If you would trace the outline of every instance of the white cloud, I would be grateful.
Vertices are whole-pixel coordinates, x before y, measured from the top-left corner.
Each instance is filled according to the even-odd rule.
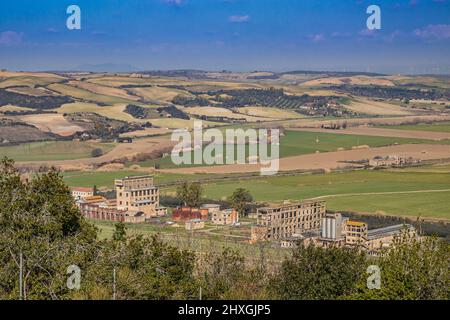
[[[311,35],[310,38],[313,42],[317,43],[323,41],[325,38],[326,37],[322,34],[313,34],[315,35]]]
[[[250,16],[248,15],[234,15],[229,17],[229,21],[235,23],[241,23],[248,22],[250,20]]]
[[[185,1],[186,0],[164,0],[165,3],[178,6],[182,5]]]
[[[441,24],[433,25],[431,24],[421,29],[417,29],[414,31],[414,35],[420,38],[427,39],[449,39],[450,37],[450,25],[446,24]]]

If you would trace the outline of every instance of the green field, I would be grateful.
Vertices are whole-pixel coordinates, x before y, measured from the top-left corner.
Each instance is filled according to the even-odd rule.
[[[122,178],[126,176],[134,176],[147,174],[146,172],[142,172],[131,170],[121,170],[123,171],[99,172],[89,172],[81,171],[67,172],[63,173],[65,182],[70,186],[85,187],[91,187],[95,185],[99,188],[105,188],[112,189],[114,184],[114,179]],[[176,181],[205,179],[214,175],[202,174],[197,174],[193,175],[185,174],[152,174],[155,179],[155,183],[158,184]]]
[[[16,161],[39,161],[62,160],[78,159],[91,157],[91,151],[96,148],[100,148],[105,153],[111,150],[114,146],[113,144],[73,141],[48,141],[44,142],[37,142],[22,144],[15,146],[10,146],[0,147],[0,157],[6,156],[15,160]]]
[[[387,137],[352,135],[348,135],[328,133],[322,133],[298,131],[286,131],[286,135],[281,137],[280,142],[280,157],[287,157],[313,153],[318,152],[325,152],[336,151],[340,148],[345,149],[351,149],[352,147],[366,145],[372,147],[378,147],[396,144],[429,143],[437,143],[436,141],[408,138]],[[154,165],[158,162],[161,168],[189,167],[204,166],[205,164],[198,165],[190,164],[175,165],[172,161],[170,155],[161,159],[141,162],[138,164],[145,167]],[[245,146],[247,158],[249,154],[249,147]],[[223,151],[224,158],[227,157],[225,145]],[[450,140],[446,140],[439,143],[450,143]],[[193,155],[190,151],[190,158],[193,159]],[[235,146],[235,150],[238,148]]]
[[[405,125],[389,125],[377,126],[375,127],[382,128],[394,129],[405,130],[428,131],[439,132],[450,132],[450,122],[440,122],[432,124],[427,124]]]
[[[338,173],[322,174],[307,174],[303,175],[245,179],[210,183],[203,184],[206,198],[223,199],[231,194],[236,188],[241,187],[248,189],[257,201],[264,202],[275,202],[285,200],[300,200],[323,196],[327,203],[327,207],[332,210],[343,210],[363,212],[383,212],[387,214],[413,216],[420,215],[424,216],[450,219],[450,173],[430,173],[391,171],[370,171],[364,170]],[[440,192],[421,192],[429,190],[436,190]],[[169,192],[174,190],[170,187]]]

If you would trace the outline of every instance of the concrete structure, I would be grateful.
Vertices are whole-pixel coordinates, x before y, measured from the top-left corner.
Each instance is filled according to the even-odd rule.
[[[368,226],[366,223],[357,221],[352,221],[348,220],[345,224],[345,241],[346,245],[360,245],[364,246],[366,244],[368,233]]]
[[[79,200],[77,204],[85,217],[91,219],[113,221],[120,221],[130,223],[140,223],[145,222],[145,216],[143,212],[123,210],[118,209],[113,205],[111,205],[111,201],[107,200],[100,196],[95,196]]]
[[[143,222],[152,217],[167,215],[167,208],[159,206],[159,190],[153,183],[153,178],[150,176],[137,176],[135,177],[127,177],[115,180],[116,194],[117,199],[107,199],[101,196],[90,196],[78,199],[77,204],[84,216],[93,219],[128,222],[131,223],[139,223]]]
[[[186,221],[185,225],[185,229],[189,231],[200,229],[204,228],[204,221],[200,219],[191,219],[193,220]]]
[[[390,247],[394,241],[395,237],[406,237],[413,238],[417,237],[415,229],[412,225],[406,224],[400,224],[396,225],[374,229],[368,231],[366,246],[370,253],[374,254],[381,249],[385,249]]]
[[[72,197],[76,200],[78,200],[93,196],[94,194],[94,188],[75,187],[74,186],[71,190]]]
[[[212,213],[211,220],[214,224],[223,225],[234,225],[238,223],[239,221],[239,217],[238,212],[234,209],[228,209],[224,210],[218,211]]]
[[[413,164],[421,162],[420,161],[420,160],[412,158],[413,157],[406,158],[394,155],[384,157],[380,156],[376,156],[373,158],[369,160],[369,165],[373,167],[381,167],[396,166],[400,166]]]
[[[320,231],[321,221],[325,213],[325,201],[310,200],[291,204],[289,203],[260,208],[257,211],[257,225],[252,228],[251,242],[263,240],[279,240],[288,238],[295,234],[302,234],[309,231]]]
[[[345,242],[346,223],[349,219],[344,217],[339,213],[326,213],[322,220],[321,233],[320,241],[321,241],[323,246],[344,246]]]
[[[200,210],[206,209],[207,211],[208,209],[208,213],[211,214],[215,212],[220,211],[220,205],[218,204],[204,204],[200,206]]]
[[[147,175],[143,176],[126,177],[122,179],[116,179],[115,183],[117,202],[117,208],[121,210],[138,211],[144,212],[146,218],[158,216],[162,216],[167,214],[167,209],[163,207],[159,206],[159,190],[153,183],[153,177]]]

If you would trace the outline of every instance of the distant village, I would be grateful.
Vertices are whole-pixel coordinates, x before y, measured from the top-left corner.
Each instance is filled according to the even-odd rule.
[[[250,216],[256,221],[252,223],[249,243],[255,243],[264,241],[276,244],[283,248],[292,248],[301,244],[328,247],[334,246],[345,247],[357,246],[367,251],[369,255],[378,255],[382,250],[390,247],[396,237],[404,237],[413,238],[417,236],[414,226],[407,224],[401,224],[375,229],[369,229],[368,223],[351,220],[340,213],[331,213],[326,211],[326,202],[322,200],[307,200],[296,202],[284,201],[284,203],[257,208]],[[115,180],[115,187],[116,199],[108,199],[95,193],[94,188],[86,188],[74,187],[71,191],[77,205],[84,216],[90,219],[112,221],[128,223],[145,223],[159,217],[170,217],[166,224],[179,226],[184,224],[185,229],[191,231],[204,229],[206,221],[218,226],[240,227],[239,212],[232,208],[223,208],[218,204],[204,204],[196,208],[186,206],[174,207],[170,216],[167,208],[160,205],[159,189],[154,183],[153,177],[148,175],[121,178]]]

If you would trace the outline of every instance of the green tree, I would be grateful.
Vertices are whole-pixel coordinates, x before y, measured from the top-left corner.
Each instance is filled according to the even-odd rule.
[[[194,182],[190,184],[188,182],[184,182],[179,186],[177,188],[177,196],[184,204],[184,205],[192,207],[197,207],[201,204],[202,190],[200,183],[196,182]]]
[[[103,155],[103,150],[100,148],[96,148],[92,150],[91,153],[91,157],[101,157],[99,156]]]
[[[125,224],[121,221],[115,224],[115,229],[113,233],[113,240],[118,241],[124,241],[126,238],[126,233],[127,229]]]
[[[246,214],[248,204],[252,202],[253,198],[249,191],[243,188],[237,188],[229,198],[229,200],[231,203],[233,208],[239,212],[239,214],[244,215]]]
[[[182,184],[177,187],[176,192],[176,196],[182,201],[184,205],[187,205],[188,200],[189,196],[189,183],[185,181]]]
[[[13,161],[5,158],[1,161],[0,168],[0,263],[2,267],[0,271],[0,297],[14,299],[19,298],[19,256],[23,257],[23,288],[22,292],[25,299],[54,299],[59,298],[67,294],[67,288],[64,284],[66,280],[66,268],[72,264],[82,266],[89,256],[91,246],[95,243],[96,231],[91,225],[87,224],[75,205],[68,188],[64,183],[61,175],[54,170],[47,173],[34,176],[30,181],[22,180],[19,173],[14,167]]]
[[[450,299],[450,245],[446,242],[440,239],[429,237],[418,239],[409,235],[397,236],[393,244],[382,257],[372,263],[380,267],[380,272],[381,284],[380,289],[368,289],[366,283],[366,277],[362,278],[359,287],[359,292],[354,294],[349,298],[360,299],[383,299],[396,300],[411,299],[415,300],[440,299]]]
[[[201,202],[202,193],[203,191],[200,183],[196,182],[194,182],[190,184],[188,195],[188,199],[187,204],[192,207],[196,207],[200,206]]]
[[[357,285],[365,270],[365,255],[356,249],[340,248],[336,247],[328,248],[323,248],[312,245],[305,246],[300,245],[294,251],[292,257],[284,260],[280,269],[272,279],[269,288],[273,295],[278,299],[295,300],[336,299],[349,295],[356,291]]]

